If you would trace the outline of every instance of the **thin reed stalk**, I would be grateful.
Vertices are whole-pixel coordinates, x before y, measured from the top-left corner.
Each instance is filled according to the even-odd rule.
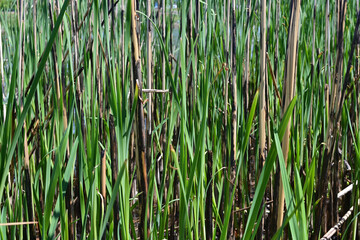
[[[132,0],[131,3],[131,29],[132,49],[132,53],[133,64],[132,68],[133,74],[133,86],[140,89],[136,109],[136,117],[135,115],[136,128],[135,132],[137,141],[136,142],[136,146],[137,150],[136,155],[137,175],[139,180],[138,183],[138,189],[141,194],[139,200],[140,198],[140,218],[139,233],[140,239],[144,239],[149,233],[148,228],[147,230],[148,212],[146,202],[148,191],[147,173],[146,160],[146,149],[144,117],[144,113],[142,99],[142,86],[141,67],[138,38],[136,32],[136,21],[135,2]]]
[[[283,99],[285,99],[283,107],[283,113],[287,109],[294,96],[295,92],[295,82],[296,78],[295,69],[295,65],[297,54],[298,37],[299,29],[300,7],[300,0],[298,0],[293,2],[289,31],[288,44],[287,52],[286,73],[285,83],[284,85],[285,91],[283,91]],[[283,181],[280,181],[279,190],[278,206],[277,213],[277,228],[279,229],[283,223],[284,197],[285,199],[283,185]],[[284,157],[285,166],[287,165],[288,161],[289,146],[290,132],[290,123],[288,123],[285,132],[282,142],[282,150]]]

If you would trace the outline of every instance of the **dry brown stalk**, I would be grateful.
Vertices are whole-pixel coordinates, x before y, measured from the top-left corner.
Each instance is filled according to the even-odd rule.
[[[248,27],[247,32],[245,60],[245,68],[243,81],[242,85],[243,84],[244,93],[243,93],[245,97],[244,97],[245,117],[246,119],[249,109],[249,92],[250,72],[250,33],[251,35],[250,27]],[[247,0],[247,21],[250,22],[251,6],[251,0]]]
[[[236,80],[237,82],[236,65],[236,22],[235,9],[236,5],[235,0],[232,0],[231,19],[231,25],[232,23],[231,32],[231,44],[230,55],[232,80],[230,85],[233,98],[231,109],[232,110],[231,117],[231,139],[230,162],[230,180],[233,184],[235,182],[236,172],[237,150],[236,152],[237,140],[237,85]],[[229,226],[230,230],[230,234],[227,236],[231,239],[235,239],[234,232],[234,214],[232,209],[232,211]],[[231,198],[232,191],[235,186],[232,184],[230,184],[229,193]],[[233,206],[235,201],[229,203]]]
[[[0,226],[14,226],[25,225],[30,225],[39,223],[36,221],[29,221],[27,222],[18,222],[4,223],[0,223]]]
[[[206,208],[205,212],[206,238],[207,240],[211,240],[212,238],[213,229],[212,210],[212,195],[213,191],[212,190],[212,186],[213,184],[211,180],[212,176],[213,160],[213,155],[212,151],[208,151],[207,171],[206,175],[208,184],[208,188],[206,198]]]
[[[109,115],[109,122],[110,142],[110,147],[111,161],[112,179],[112,183],[114,187],[116,181],[118,177],[118,160],[117,145],[115,127],[113,115]],[[118,240],[117,233],[119,221],[119,196],[116,196],[116,199],[113,207],[114,219],[114,239]]]
[[[259,167],[261,170],[265,163],[266,153],[266,94],[266,46],[266,0],[261,0],[261,12],[260,35],[260,81],[259,104]],[[264,225],[264,218],[262,218],[259,224],[259,230],[257,233],[257,239],[262,239],[262,232]],[[257,177],[257,179],[260,175],[260,170]]]
[[[261,29],[260,27],[261,34],[261,38],[260,67],[260,83],[259,110],[259,153],[260,165],[262,166],[264,163],[266,155],[265,152],[265,143],[266,137],[265,128],[266,107],[265,98],[265,93],[266,71],[266,17],[266,0],[261,0]]]
[[[300,15],[300,0],[293,1],[293,4],[291,13],[291,17],[289,33],[287,53],[286,70],[286,77],[284,86],[285,90],[283,93],[285,100],[283,107],[283,114],[288,107],[294,96],[295,91],[296,71],[297,46],[298,40],[299,21]],[[284,192],[283,185],[282,181],[280,181],[278,194],[279,192],[277,215],[277,230],[281,227],[283,221],[284,199]],[[290,120],[286,128],[284,136],[282,140],[282,148],[285,164],[287,166],[288,154],[289,150],[290,128],[291,121]]]
[[[136,142],[136,153],[137,175],[139,180],[138,183],[138,189],[140,193],[141,193],[139,197],[141,213],[139,229],[140,236],[141,240],[145,238],[145,234],[149,234],[148,229],[145,229],[145,225],[148,220],[149,214],[146,210],[146,200],[148,192],[146,154],[145,126],[144,121],[144,112],[142,98],[142,86],[141,65],[139,47],[138,39],[136,31],[136,20],[135,1],[131,0],[131,28],[132,50],[132,56],[133,86],[139,88],[139,92],[138,99],[136,108],[137,113],[135,118],[136,126],[135,132],[137,141]]]
[[[147,86],[150,90],[152,87],[152,39],[151,24],[150,20],[151,16],[151,0],[147,0],[146,8],[147,12],[148,19],[147,20],[146,46],[147,56],[146,66],[147,80]],[[153,146],[151,145],[152,123],[153,125],[152,115],[153,107],[152,98],[152,94],[150,91],[148,94],[148,98],[146,122],[147,124],[146,129],[147,135],[146,133],[147,148],[148,146],[147,153],[147,157],[146,157],[149,161],[151,158],[151,150]]]

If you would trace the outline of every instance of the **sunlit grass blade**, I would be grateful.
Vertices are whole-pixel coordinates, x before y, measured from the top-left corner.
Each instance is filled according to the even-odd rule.
[[[251,206],[249,215],[244,234],[244,239],[250,239],[255,221],[257,219],[259,207],[261,204],[262,200],[269,177],[274,163],[276,159],[276,150],[275,145],[272,145],[267,158],[264,166],[259,178],[256,189],[252,205]],[[285,134],[285,129],[287,125],[294,108],[296,101],[296,95],[289,105],[279,126],[278,131],[279,137],[281,137]]]

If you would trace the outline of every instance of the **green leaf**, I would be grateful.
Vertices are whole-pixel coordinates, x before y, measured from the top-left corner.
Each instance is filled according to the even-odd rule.
[[[276,150],[275,145],[272,145],[269,152],[262,171],[259,178],[256,188],[252,204],[250,210],[249,214],[248,219],[244,233],[244,238],[242,239],[249,240],[252,234],[252,229],[254,225],[257,218],[258,212],[260,208],[268,181],[276,159]],[[279,127],[278,132],[280,138],[282,138],[285,132],[286,127],[289,121],[295,105],[296,101],[296,95],[289,105],[289,106],[284,115]]]

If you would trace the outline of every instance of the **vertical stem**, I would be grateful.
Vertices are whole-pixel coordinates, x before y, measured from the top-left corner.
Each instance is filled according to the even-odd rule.
[[[37,0],[33,0],[33,32],[34,40],[33,38],[34,44],[35,60],[35,64],[38,60],[37,59],[38,56],[36,55],[38,54],[37,51],[37,21],[36,23],[37,19],[36,17],[37,11]]]
[[[104,136],[105,132],[104,125],[104,119],[103,96],[103,88],[104,84],[103,77],[101,70],[102,70],[100,61],[100,57],[97,53],[96,60],[96,76],[98,96],[99,112],[99,141],[104,147],[105,145],[105,140]],[[101,207],[102,215],[103,213],[103,217],[105,213],[106,199],[106,149],[101,150],[101,146],[100,148],[100,159],[101,163],[100,172],[100,189],[102,197]],[[101,46],[101,41],[98,28],[97,30],[96,28],[96,33],[98,36],[98,38]],[[97,47],[99,46],[94,46]]]
[[[337,56],[335,69],[335,73],[334,82],[331,91],[330,111],[330,122],[328,130],[328,141],[333,133],[333,129],[335,117],[339,107],[339,100],[341,97],[341,89],[343,70],[343,37],[345,20],[346,8],[346,0],[342,5],[340,1],[338,6],[339,10],[339,14],[337,34]]]
[[[5,82],[3,63],[3,59],[2,46],[3,48],[2,39],[2,35],[1,22],[0,25],[0,77],[1,81],[0,92],[0,104],[1,102],[0,111],[1,111],[0,114],[1,119],[0,120],[1,124],[4,120],[5,121],[6,110],[7,109],[3,108],[3,89],[5,86]]]
[[[162,0],[161,11],[161,15],[159,12],[159,24],[161,21],[162,33],[161,31],[163,41],[165,44],[166,40],[166,37],[165,39],[166,33],[166,0]],[[159,187],[161,184],[163,174],[164,170],[164,159],[162,156],[159,161],[156,161],[156,180]],[[162,54],[161,65],[161,86],[162,90],[166,90],[166,65],[165,54],[163,50]],[[160,112],[159,116],[160,115],[159,119],[162,121],[162,120],[166,119],[166,111],[167,107],[166,100],[166,95],[164,91],[161,96]],[[166,146],[166,120],[161,130],[160,141],[161,150],[159,152],[164,153]],[[157,104],[157,101],[155,101],[155,104]],[[171,9],[170,7],[170,11],[171,13]]]
[[[245,46],[245,63],[242,84],[242,93],[244,105],[243,108],[244,115],[244,119],[248,119],[249,109],[249,92],[250,70],[250,39],[251,30],[250,32],[251,27],[250,23],[251,7],[251,0],[247,0],[246,9],[246,18],[247,34]],[[241,208],[247,205],[245,196],[247,196],[249,192],[247,187],[244,186],[249,182],[250,174],[248,170],[249,163],[246,163],[245,171],[242,171],[242,175],[241,179],[242,183],[239,182],[239,193],[242,189],[243,191],[240,198],[239,207]],[[246,222],[246,215],[240,212],[239,230],[240,228],[240,237],[242,237],[244,226],[243,222]],[[248,171],[248,174],[245,172]]]
[[[279,37],[280,15],[281,12],[280,5],[281,0],[276,0],[276,22],[275,35],[275,39],[276,43],[275,43],[274,66],[274,71],[275,79],[279,79],[279,75],[278,71],[279,67],[278,65],[279,59]],[[277,217],[278,201],[274,201],[272,205],[271,217],[270,230],[270,235],[272,235],[276,233],[277,227]],[[278,199],[279,195],[279,188],[278,188],[280,180],[280,172],[279,165],[277,162],[276,167],[277,165],[277,171],[275,172],[273,184],[273,199]],[[276,113],[276,106],[277,106],[276,102],[276,98],[274,98],[274,113]],[[279,101],[281,102],[280,99],[279,97]],[[274,83],[277,84],[277,82]]]
[[[179,204],[178,202],[174,202],[174,204],[172,204],[171,211],[171,224],[170,229],[169,240],[176,240],[178,236],[176,233],[175,227],[176,225],[176,216],[178,216],[178,212]],[[174,199],[175,199],[179,198],[178,189],[178,174],[176,171],[174,174],[174,182],[172,188],[173,186],[173,193]],[[170,221],[169,222],[170,224]]]
[[[162,0],[162,37],[164,42],[165,42],[166,32],[166,20],[165,22],[166,17],[165,13],[166,5],[166,0]],[[162,76],[161,74],[162,80],[162,90],[165,90],[166,86],[166,84],[165,79],[166,81],[165,73],[166,69],[165,68],[165,55],[163,50],[162,57]],[[162,98],[163,105],[165,105],[165,93],[163,93]],[[172,6],[170,6],[170,12],[173,11],[171,10]]]
[[[170,21],[170,28],[172,31],[173,27],[173,14],[172,16],[173,8],[173,0],[170,0],[170,11],[169,15]],[[171,31],[170,33],[170,38],[169,53],[173,53],[173,35]]]
[[[330,66],[331,68],[330,61],[331,57],[330,52],[330,29],[329,18],[330,14],[329,9],[329,0],[326,0],[326,12],[325,19],[326,23],[325,34],[325,51],[326,55],[325,60],[326,71],[327,81],[327,85],[325,85],[325,108],[329,110],[329,94],[332,85],[331,83]],[[322,202],[327,200],[323,198],[316,209],[315,219],[314,228],[314,233],[313,237],[316,239],[320,231],[321,217],[323,217],[319,215],[327,214],[323,212]],[[323,195],[320,191],[323,187],[321,181],[323,178],[320,173],[327,171],[327,167],[323,164],[321,170],[319,167],[319,184],[317,185],[316,198],[318,199]],[[323,133],[324,139],[324,143],[326,140],[326,130]],[[336,3],[333,11],[336,12]],[[327,161],[324,157],[323,162]],[[323,231],[327,231],[324,228]],[[329,116],[326,117],[329,119]],[[335,14],[334,15],[335,20]]]
[[[315,29],[316,23],[316,0],[314,0],[313,13],[313,27],[312,46],[312,54],[311,73],[311,83],[313,83],[315,74],[315,49],[316,41],[315,43],[316,27]],[[309,119],[309,129],[311,128],[312,122],[312,111],[313,95],[311,94],[310,108]],[[310,148],[309,151],[310,153]]]
[[[244,104],[245,112],[244,110],[245,115],[245,119],[247,119],[249,108],[249,91],[250,71],[250,33],[251,33],[250,28],[250,24],[251,4],[251,0],[247,0],[247,19],[248,25],[246,43],[245,63],[245,70],[243,84],[244,99]]]
[[[267,135],[266,139],[267,149],[271,149],[271,138],[270,115],[270,110],[273,110],[273,116],[274,116],[276,112],[275,113],[276,108],[274,106],[274,109],[270,108],[270,97],[269,80],[269,76],[267,68],[266,60],[268,59],[268,53],[270,42],[270,34],[266,34],[266,49],[265,56],[266,54],[265,67],[265,124],[267,128]],[[270,221],[270,216],[265,214],[264,214],[262,218],[264,231],[266,232],[265,240],[266,239],[270,239],[271,235],[269,234],[270,224],[269,219]],[[263,201],[265,202],[267,198],[272,200],[273,189],[271,188],[271,184],[273,176],[271,174],[268,186],[270,186],[266,188],[265,195],[265,197]],[[268,13],[267,20],[267,27],[266,33],[271,31],[270,30],[270,22],[272,6],[272,2],[273,1],[269,0],[268,10],[267,15]],[[274,100],[276,97],[276,91],[275,90],[273,94]],[[265,149],[265,157],[267,156],[267,152]],[[272,89],[277,88],[274,85]],[[271,70],[270,62],[269,60],[269,65]]]
[[[64,102],[64,98],[62,102],[61,99],[61,93],[59,71],[57,63],[56,47],[55,44],[52,48],[52,53],[51,51],[54,67],[55,82],[56,90],[56,94],[59,107],[60,105],[59,110],[61,114],[62,112],[63,122],[63,129],[67,129],[67,117],[66,110]],[[50,1],[48,7],[49,7],[50,25],[50,29],[52,30],[54,26],[54,21],[52,13],[52,7]],[[67,158],[69,155],[69,143],[67,140],[66,153]],[[59,31],[58,35],[62,37],[61,28],[62,27],[59,27]],[[62,40],[60,37],[60,42],[62,42]]]
[[[121,72],[122,80],[122,90],[125,86],[124,87],[125,70],[125,42],[124,44],[125,38],[125,26],[124,28],[125,20],[125,5],[124,0],[122,0],[121,15],[121,51],[121,58],[122,68]]]
[[[117,142],[116,137],[115,126],[113,116],[114,115],[110,115],[109,118],[109,122],[110,142],[110,147],[112,175],[112,180],[113,188],[118,176],[118,163]],[[117,234],[118,230],[119,218],[119,197],[117,194],[113,208],[114,220],[114,233],[113,238],[117,240],[118,238]]]
[[[316,31],[315,33],[316,17],[316,0],[314,0],[313,15],[313,28],[312,45],[312,76],[314,75],[315,61],[315,37]]]
[[[260,99],[259,106],[259,169],[263,169],[262,168],[265,162],[266,154],[266,95],[266,25],[266,0],[261,0],[261,18],[260,33],[261,31],[260,38],[260,93],[259,91],[260,96],[259,101]],[[258,232],[257,239],[262,239],[263,225],[264,222],[262,217]],[[257,179],[260,175],[261,170],[259,170]]]
[[[225,54],[228,67],[230,65],[229,52],[230,34],[229,35],[230,23],[230,4],[231,0],[227,0],[227,16],[228,16],[226,20],[226,45]],[[228,86],[229,80],[228,71],[226,72],[225,87],[225,123],[224,121],[225,127],[225,133],[226,135],[227,123],[227,119],[228,101]]]
[[[152,90],[152,45],[152,40],[151,23],[149,19],[151,18],[151,0],[147,0],[147,5],[146,7],[148,19],[147,20],[146,46],[147,54],[146,68],[147,72],[147,87]],[[147,116],[146,119],[146,138],[147,148],[146,154],[147,154],[146,158],[148,162],[147,163],[150,167],[151,163],[151,157],[152,147],[151,143],[152,125],[153,124],[152,115],[153,104],[152,101],[152,93],[150,92],[149,91],[148,96]]]
[[[212,240],[213,234],[213,230],[212,211],[212,185],[213,185],[211,180],[212,178],[213,155],[212,151],[208,151],[207,171],[206,175],[208,183],[208,188],[206,196],[206,208],[205,212],[206,230],[206,239],[208,240]]]
[[[237,152],[236,148],[237,144],[237,138],[236,140],[237,134],[237,82],[236,59],[236,13],[235,9],[236,5],[236,1],[232,0],[231,23],[232,23],[231,30],[231,39],[232,37],[230,55],[232,80],[231,83],[231,88],[233,99],[232,103],[231,126],[231,139],[230,162],[230,178],[231,180],[229,192],[229,198],[231,199],[232,192],[236,185],[235,179],[236,177],[236,172]],[[230,222],[229,224],[230,232],[229,239],[235,239],[234,230],[234,213],[233,211],[234,201],[230,202],[232,207],[231,214]]]
[[[135,118],[136,126],[135,132],[137,136],[136,139],[137,151],[136,162],[138,166],[137,168],[139,181],[139,193],[141,193],[139,197],[140,203],[141,214],[139,227],[140,239],[144,239],[148,232],[145,228],[148,218],[148,214],[146,211],[146,202],[148,190],[147,176],[146,157],[145,129],[144,122],[144,116],[142,98],[142,91],[141,64],[139,52],[139,47],[138,40],[136,32],[136,20],[135,1],[131,0],[131,29],[132,43],[133,73],[134,87],[139,87],[139,94],[136,108],[137,113]]]
[[[328,88],[332,89],[331,88],[330,66],[330,61],[331,57],[330,52],[330,28],[329,19],[330,15],[329,8],[329,0],[327,0],[326,3],[326,18],[325,39],[325,51],[327,58],[326,58],[325,59],[326,72],[327,76]],[[327,63],[326,64],[326,59],[327,59]]]
[[[149,89],[152,89],[152,52],[151,47],[152,41],[151,24],[150,20],[151,16],[151,0],[147,0],[147,15],[149,19],[148,18],[147,21],[147,37],[146,41],[147,51],[147,84]],[[151,137],[152,127],[152,95],[150,91],[148,94],[148,103],[147,122],[148,138]]]
[[[360,62],[358,58],[356,58],[356,65],[355,70],[356,68],[357,77],[360,73],[360,65],[359,61]],[[360,45],[357,45],[356,50],[356,56],[360,56]],[[358,14],[359,10],[359,0],[356,0],[356,11]],[[0,50],[1,52],[1,48]]]
[[[38,70],[37,69],[38,56],[37,43],[37,0],[33,0],[33,32],[34,40],[33,38],[34,44],[34,60],[35,58],[34,65],[34,71]],[[41,135],[39,131],[40,130],[37,130],[36,139],[35,159],[35,164],[38,165],[41,159]],[[35,121],[39,121],[39,116],[40,112],[39,105],[39,99],[38,94],[35,94]],[[41,185],[42,187],[41,179],[39,179],[39,192],[38,190],[39,195],[38,197],[40,204],[42,210],[43,208],[42,189]],[[0,40],[1,41],[1,35]],[[1,28],[0,31],[1,33]],[[0,45],[1,47],[1,42]],[[1,63],[1,58],[0,61]]]
[[[164,43],[165,43],[166,37],[166,0],[162,0],[162,38]],[[166,90],[166,65],[165,54],[163,50],[162,57],[162,73],[161,77],[162,85],[162,90]],[[167,106],[166,101],[166,95],[164,92],[162,95],[162,107],[163,119],[167,118],[166,117],[166,110]],[[162,140],[161,142],[162,146],[162,150],[164,151],[166,144],[166,139],[165,141],[166,135],[166,122],[165,122],[163,127],[161,137],[162,135]],[[163,169],[164,162],[162,157],[159,163],[160,172],[164,170]],[[172,5],[170,5],[170,16],[171,18],[172,6]],[[160,179],[160,175],[159,178],[159,183],[161,182]]]
[[[28,144],[27,139],[26,120],[23,124],[24,134],[24,165],[25,175],[24,184],[28,214],[29,221],[33,221],[34,219],[33,197],[32,192],[32,183],[30,174],[29,155]],[[24,87],[24,47],[25,41],[24,43],[25,37],[25,16],[24,1],[19,0],[18,5],[19,10],[20,30],[20,45],[19,52],[20,50],[19,57],[19,65],[20,63],[19,72],[19,76],[21,83],[21,88],[22,96],[25,100]],[[36,239],[35,230],[35,225],[29,225],[30,232],[29,234],[31,240]],[[21,113],[23,110],[23,100],[24,99],[20,98]]]
[[[193,106],[195,106],[197,97],[197,76],[198,72],[197,68],[198,58],[198,43],[196,42],[194,49],[194,66],[195,66],[193,70],[194,72],[194,86]],[[195,0],[195,37],[196,39],[199,35],[200,30],[200,0]]]
[[[208,34],[207,33],[207,8],[208,0],[205,0],[205,7],[206,5],[205,10],[205,14],[204,12],[205,18],[204,23],[204,27],[205,31],[204,29],[204,35]]]
[[[102,200],[103,214],[105,214],[106,208],[106,150],[105,148],[102,152],[101,150],[101,194],[103,198]],[[105,142],[103,141],[102,143],[104,144]]]
[[[78,26],[77,0],[73,0],[71,4],[72,28],[74,39],[74,47],[73,64],[73,68],[77,73],[78,65],[78,30],[77,32]],[[75,175],[74,190],[72,190],[72,196],[76,199],[80,199],[79,186],[79,175],[80,171],[79,166],[80,152],[80,148],[78,151],[78,156],[75,167],[76,170]],[[72,223],[76,218],[80,218],[81,214],[80,213],[80,207],[79,200],[75,202],[76,206],[74,209],[74,204],[71,204],[70,215],[70,219]],[[81,81],[77,80],[76,85],[76,100],[78,112],[80,116],[80,122],[84,123],[81,118],[81,97],[80,82]],[[77,230],[81,230],[76,228],[77,224],[81,224],[81,221],[79,221],[74,224],[76,226],[70,226],[70,234],[76,236]],[[83,137],[85,133],[83,127],[81,130]],[[85,144],[86,139],[83,138],[84,144]],[[75,210],[76,209],[76,217],[75,214]],[[72,238],[72,236],[69,237]],[[72,185],[74,184],[69,184]]]
[[[357,78],[360,74],[360,62],[358,57],[356,59],[356,66]],[[358,94],[357,97],[357,99],[354,105],[354,109],[355,107],[357,111],[355,112],[358,112],[359,107],[358,109],[360,99],[360,95]],[[355,119],[355,127],[358,128],[359,128],[359,114],[356,114]],[[355,91],[358,93],[359,93],[360,91],[360,83],[359,80],[355,86]],[[360,45],[358,44],[356,48],[356,56],[359,56],[360,56]],[[357,9],[357,14],[359,11],[359,0],[356,1]]]
[[[55,81],[56,91],[57,103],[59,107],[59,114],[60,116],[62,112],[63,129],[61,129],[61,131],[65,130],[67,127],[67,117],[66,110],[64,102],[64,98],[62,98],[59,75],[59,71],[57,63],[56,47],[55,44],[52,48],[52,56],[54,68]],[[73,222],[72,215],[73,217],[72,210],[72,191],[73,185],[71,180],[69,185],[67,189],[66,190],[66,207],[68,210],[68,217],[70,221],[70,223]],[[50,1],[48,7],[48,8],[50,19],[50,29],[52,30],[54,27],[54,21],[52,12],[53,6],[52,8]],[[66,152],[65,161],[67,162],[69,158],[69,141],[67,141],[66,146]],[[73,229],[70,225],[69,237],[71,240],[74,235],[73,231]],[[60,43],[62,42],[61,35],[61,26],[59,29]],[[62,71],[63,76],[65,76],[65,71]],[[54,6],[55,6],[56,2],[53,2]],[[58,10],[59,12],[59,8],[57,8]]]
[[[279,60],[279,34],[280,20],[280,16],[281,12],[280,5],[281,0],[276,0],[276,19],[275,40],[276,41],[275,45],[274,64],[274,71],[275,79],[279,79],[278,68],[279,68],[278,64]],[[276,112],[276,98],[274,98],[274,112]],[[277,85],[277,82],[276,83]]]
[[[300,0],[293,1],[293,5],[291,13],[291,18],[289,32],[286,67],[286,78],[284,86],[285,90],[283,92],[285,100],[283,107],[283,115],[288,107],[294,96],[295,91],[296,73],[297,46],[299,26],[300,10]],[[283,221],[284,199],[284,193],[283,184],[280,180],[279,191],[277,219],[277,228],[279,229],[281,226]],[[282,148],[285,164],[287,164],[289,149],[290,131],[290,127],[291,121],[289,121],[284,134],[282,141]]]
[[[162,0],[162,9],[161,13],[162,21],[162,38],[165,43],[165,39],[166,35],[165,36],[166,30],[166,21],[165,23],[166,17],[165,13],[166,5],[166,0]],[[162,69],[161,80],[161,84],[162,90],[165,90],[165,79],[166,81],[165,74],[165,54],[163,50],[162,57],[162,64],[161,71]],[[165,93],[163,93],[162,96],[163,100],[162,101],[164,106],[165,104]],[[171,10],[172,6],[170,6],[170,12],[173,11]]]
[[[339,103],[341,96],[341,90],[343,71],[343,38],[345,19],[347,3],[346,1],[338,1],[338,17],[337,40],[337,56],[335,70],[335,75],[333,79],[332,91],[331,95],[330,106],[330,115],[328,128],[327,135],[327,146],[333,146],[337,134],[334,130],[336,122],[336,116],[339,110]],[[338,208],[337,193],[340,189],[339,182],[338,183],[339,175],[339,163],[338,159],[333,159],[333,156],[331,156],[331,162],[334,160],[334,165],[332,169],[331,177],[331,181],[330,208],[330,217],[329,226],[334,226],[338,221]],[[335,151],[329,148],[328,148],[329,151]]]
[[[224,85],[225,83],[225,96],[224,125],[224,129],[222,138],[223,144],[222,148],[223,154],[223,166],[227,168],[229,167],[228,156],[228,144],[227,146],[228,140],[228,113],[227,115],[228,109],[228,91],[229,75],[228,71],[226,71]],[[230,1],[232,0],[227,0],[227,4],[224,4],[224,10],[228,11],[227,12],[226,25],[226,36],[225,55],[225,59],[228,67],[229,65],[230,67],[229,48],[230,36],[229,32],[230,26]],[[228,201],[228,197],[229,197],[226,193],[228,189],[229,183],[228,178],[227,180],[225,175],[225,181],[224,185],[223,190],[225,193],[224,200],[222,201],[221,202],[220,211],[220,215],[221,219],[224,219],[224,212],[226,208],[225,203],[229,202]],[[227,170],[225,174],[229,175],[229,170]],[[227,7],[226,9],[225,7],[226,5]]]
[[[188,101],[187,100],[189,108],[190,109],[192,109],[195,98],[194,98],[196,90],[196,88],[194,85],[193,80],[194,82],[193,73],[193,65],[191,62],[191,54],[193,46],[193,0],[189,0],[189,7],[188,18],[187,31],[188,37],[187,56],[187,60],[190,64],[189,75],[189,79],[187,87],[187,91],[188,99],[191,99],[192,96],[192,100]],[[191,90],[188,88],[191,87]],[[192,114],[191,111],[190,114]],[[190,86],[193,85],[192,87]]]
[[[266,140],[265,125],[266,106],[265,99],[265,93],[266,71],[266,0],[262,0],[261,3],[261,41],[260,64],[260,98],[259,121],[259,156],[260,166],[264,165],[265,157],[265,138]]]

